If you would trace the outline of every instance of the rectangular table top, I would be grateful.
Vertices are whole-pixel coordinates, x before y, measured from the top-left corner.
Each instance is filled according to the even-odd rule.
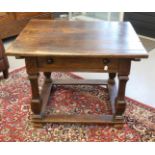
[[[20,34],[12,44],[6,52],[7,55],[20,56],[55,56],[60,57],[64,56],[71,57],[103,57],[124,58],[144,58],[148,57],[148,55],[132,26],[129,22],[123,22],[87,21],[79,21],[43,20],[31,20]]]

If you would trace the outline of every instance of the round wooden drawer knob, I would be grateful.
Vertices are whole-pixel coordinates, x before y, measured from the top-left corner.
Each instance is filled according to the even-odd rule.
[[[108,59],[103,59],[103,63],[104,65],[108,65],[110,62],[110,60]]]
[[[51,58],[48,58],[47,60],[47,64],[51,64],[55,61]]]

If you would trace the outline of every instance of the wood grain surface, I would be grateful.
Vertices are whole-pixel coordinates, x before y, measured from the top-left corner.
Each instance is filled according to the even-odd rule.
[[[70,57],[95,57],[130,58],[144,58],[149,57],[132,26],[129,22],[102,22],[74,21],[61,21],[53,20],[55,21],[49,20],[36,20],[32,19],[28,24],[7,51],[7,55],[22,56],[50,56],[65,57],[63,56]]]

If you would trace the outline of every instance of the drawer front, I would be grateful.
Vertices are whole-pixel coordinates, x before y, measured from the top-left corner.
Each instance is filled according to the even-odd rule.
[[[97,58],[59,58],[53,57],[55,58],[47,57],[37,58],[38,62],[38,66],[41,72],[42,71],[82,71],[99,72],[116,72],[118,69],[118,61],[117,59]]]

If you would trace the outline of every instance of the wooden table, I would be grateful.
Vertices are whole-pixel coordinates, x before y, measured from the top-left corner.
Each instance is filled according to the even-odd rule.
[[[52,122],[59,122],[94,123],[102,124],[103,123],[120,125],[125,122],[123,120],[123,115],[126,107],[125,94],[126,83],[128,80],[132,60],[138,60],[149,57],[147,53],[134,30],[132,26],[129,22],[96,22],[74,21],[62,21],[40,20],[31,20],[7,51],[7,55],[17,56],[15,57],[25,58],[26,68],[31,85],[32,91],[32,96],[31,107],[33,114],[32,120],[36,125],[41,123]],[[88,115],[59,115],[45,116],[44,114],[51,90],[53,84],[107,84],[108,86],[113,115],[107,115],[104,114],[100,116]],[[71,72],[69,71],[96,72],[105,72],[109,73],[109,78],[108,82],[104,80],[95,81],[89,80],[70,81],[64,80],[63,81],[51,79],[51,72],[56,72],[64,71]],[[39,92],[38,83],[39,72],[44,72],[46,79],[41,93]],[[117,76],[119,81],[118,90],[115,84],[115,78]]]

